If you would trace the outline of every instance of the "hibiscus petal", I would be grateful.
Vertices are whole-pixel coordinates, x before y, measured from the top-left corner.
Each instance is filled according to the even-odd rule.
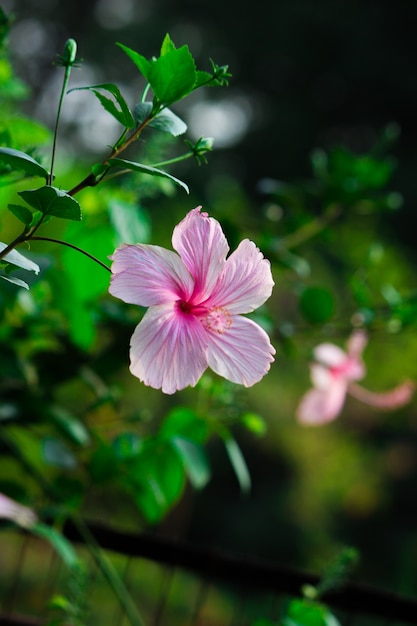
[[[314,387],[318,389],[327,389],[333,385],[335,378],[332,374],[329,368],[318,363],[312,363],[310,366],[310,376]]]
[[[111,284],[108,291],[113,295],[128,303],[144,306],[152,306],[187,298],[192,292],[194,284],[193,279],[177,254],[158,246],[141,244],[132,245],[123,244],[109,257],[113,260]]]
[[[357,329],[352,333],[347,342],[347,350],[349,355],[359,360],[363,351],[367,344],[367,335],[365,331],[361,329]]]
[[[200,213],[201,207],[197,207],[188,213],[186,217],[175,227],[172,238],[172,246],[179,254],[183,262],[195,280],[194,302],[205,300],[211,293],[224,266],[229,247],[220,225],[215,219],[208,217],[206,213]]]
[[[161,388],[164,393],[171,394],[187,386],[194,386],[197,382],[207,367],[207,334],[203,326],[194,316],[185,314],[178,310],[175,303],[150,307],[135,330],[131,340],[130,356],[131,360],[130,371],[147,385],[157,389]]]
[[[314,359],[321,364],[330,367],[339,367],[345,363],[348,359],[348,355],[338,346],[334,344],[330,343],[322,343],[315,347],[313,354],[314,354]]]
[[[342,409],[345,399],[347,388],[346,382],[340,379],[327,389],[311,389],[302,398],[297,410],[297,418],[299,422],[308,425],[319,425],[327,423],[335,419]]]
[[[348,391],[352,396],[370,406],[384,410],[394,410],[402,407],[410,401],[414,393],[416,386],[413,381],[408,380],[393,389],[383,392],[372,392],[354,383],[350,383],[348,387]]]
[[[274,283],[272,276],[270,264],[252,241],[246,239],[241,242],[238,247],[227,260],[223,270],[211,295],[209,301],[212,305],[226,308],[231,314],[248,313],[259,307],[270,297]]]
[[[208,364],[211,369],[228,380],[249,387],[259,381],[267,372],[270,368],[270,364],[274,361],[275,350],[270,343],[268,336],[262,328],[251,320],[240,316],[233,316],[231,327],[221,333],[214,331],[206,330],[209,339],[208,352]]]

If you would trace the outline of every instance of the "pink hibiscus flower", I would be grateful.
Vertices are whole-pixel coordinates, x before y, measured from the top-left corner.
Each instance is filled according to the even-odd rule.
[[[149,307],[133,334],[130,346],[130,371],[147,385],[171,394],[189,385],[194,386],[208,367],[228,380],[248,387],[259,381],[269,370],[275,352],[265,331],[253,321],[240,315],[254,311],[269,298],[274,284],[269,263],[252,241],[243,240],[235,251],[226,259],[229,246],[219,223],[198,208],[191,211],[174,229],[172,243],[176,253],[158,246],[141,244],[131,245],[123,244],[109,257],[113,260],[110,293],[128,303]]]
[[[297,418],[302,424],[320,425],[334,420],[342,410],[347,393],[367,404],[374,407],[388,410],[398,408],[410,401],[416,385],[412,381],[406,381],[394,389],[384,393],[376,393],[366,390],[355,382],[364,378],[366,371],[362,358],[362,354],[367,342],[365,331],[357,330],[352,334],[347,343],[347,353],[339,347],[330,343],[324,343],[317,346],[314,350],[314,357],[315,361],[310,367],[313,388],[304,395],[298,407]]]
[[[0,494],[0,518],[10,519],[22,527],[28,528],[36,523],[37,518],[34,512],[30,509],[22,505],[1,493]]]

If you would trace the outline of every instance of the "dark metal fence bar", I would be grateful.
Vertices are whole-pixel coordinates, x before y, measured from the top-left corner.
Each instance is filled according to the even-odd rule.
[[[235,585],[244,585],[254,590],[273,591],[277,593],[298,596],[302,585],[307,584],[316,585],[319,581],[319,576],[266,561],[244,558],[213,549],[148,533],[135,534],[115,531],[98,524],[90,524],[89,529],[101,547],[121,554],[148,559],[162,564],[181,567],[206,578],[231,583]],[[364,584],[346,583],[343,588],[329,592],[323,596],[323,601],[336,608],[342,609],[351,614],[363,614],[407,624],[417,625],[417,600],[405,597]],[[68,521],[64,528],[65,535],[73,541],[84,543],[75,525]]]

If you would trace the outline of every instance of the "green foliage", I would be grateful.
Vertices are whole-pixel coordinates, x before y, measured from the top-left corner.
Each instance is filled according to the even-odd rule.
[[[29,155],[17,150],[10,148],[0,148],[0,162],[8,166],[12,169],[20,170],[31,176],[39,176],[47,179],[49,175],[48,171],[44,168],[34,159]]]
[[[149,126],[168,133],[176,137],[183,134],[187,131],[187,126],[183,120],[173,113],[170,109],[166,108],[153,117],[152,116],[153,103],[149,102],[140,102],[135,108],[134,112],[136,121],[138,125],[143,124],[146,120],[150,119]]]
[[[148,61],[141,55],[133,50],[121,44],[118,44],[134,63],[145,78],[149,83],[153,91],[155,99],[154,105],[156,109],[168,106],[180,100],[189,94],[193,89],[196,83],[196,69],[194,60],[187,45],[177,49],[167,34],[161,46],[160,56],[156,59]]]
[[[340,626],[340,623],[337,619],[324,604],[319,603],[303,599],[294,599],[290,604],[287,612],[287,616],[281,622],[280,626]]]
[[[93,92],[102,105],[104,109],[126,128],[133,128],[135,125],[135,121],[129,108],[129,107],[117,86],[112,83],[104,83],[91,86],[75,88],[69,91],[85,90],[89,90]],[[104,91],[109,93],[115,98],[116,105],[113,100],[103,95],[100,91]]]
[[[301,292],[299,303],[300,310],[305,319],[313,323],[324,323],[328,321],[333,317],[335,310],[334,296],[330,290],[322,287],[307,287]]]
[[[116,158],[112,158],[107,161],[111,164],[110,165],[121,168],[124,170],[128,170],[148,174],[152,176],[160,177],[168,179],[177,185],[181,187],[189,194],[189,189],[187,185],[182,181],[166,172],[157,168],[124,159]]]
[[[44,216],[53,216],[65,219],[79,221],[81,220],[81,209],[79,203],[75,199],[65,192],[52,186],[47,185],[38,189],[28,190],[18,192],[21,198],[31,207],[38,211]]]
[[[47,540],[54,548],[68,568],[76,568],[79,564],[79,559],[71,543],[59,532],[51,526],[37,522],[31,529],[32,532],[40,537]]]

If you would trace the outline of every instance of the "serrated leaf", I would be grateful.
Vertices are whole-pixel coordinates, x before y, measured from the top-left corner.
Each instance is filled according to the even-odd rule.
[[[46,186],[33,190],[26,190],[18,193],[28,205],[37,210],[41,211],[43,215],[53,216],[76,221],[81,221],[81,211],[79,203],[71,196],[55,187],[46,185]]]
[[[145,78],[147,81],[152,62],[148,60],[137,52],[130,48],[120,43],[116,43],[127,55],[133,62]]]
[[[165,178],[169,179],[177,185],[181,187],[189,194],[189,188],[184,182],[162,170],[146,165],[139,163],[117,158],[107,160],[110,164],[118,167],[151,175]]]
[[[5,255],[2,260],[12,264],[18,267],[29,271],[33,271],[37,274],[39,273],[40,269],[39,265],[27,258],[16,250],[12,250]],[[0,242],[0,252],[2,252],[7,246],[4,242]],[[14,282],[12,279],[10,282]]]
[[[16,169],[22,171],[31,176],[38,176],[47,179],[49,175],[48,171],[34,159],[29,155],[21,151],[10,148],[0,147],[0,162],[10,166],[12,169]]]
[[[196,89],[204,85],[208,84],[213,83],[213,76],[209,72],[198,70],[196,73],[196,79],[194,87],[194,89]]]
[[[187,127],[186,123],[169,109],[165,108],[149,122],[149,126],[162,131],[169,133],[175,137],[183,134],[187,131]],[[152,102],[144,102],[137,105],[134,112],[137,123],[139,124],[148,118],[152,110]]]
[[[152,63],[148,75],[148,79],[155,96],[162,105],[168,106],[174,102],[179,101],[193,90],[196,80],[196,68],[194,60],[187,46],[182,46],[181,48],[169,51]]]
[[[176,50],[176,46],[175,45],[171,39],[168,33],[165,36],[161,46],[160,55],[161,56],[163,56],[168,53]]]
[[[126,128],[132,128],[135,126],[135,122],[131,112],[127,104],[118,87],[112,83],[103,83],[101,84],[76,88],[70,91],[79,90],[88,90],[93,92],[102,105],[105,110],[109,113]],[[111,94],[115,99],[120,108],[117,108],[113,100],[101,94],[99,90],[103,90]]]

